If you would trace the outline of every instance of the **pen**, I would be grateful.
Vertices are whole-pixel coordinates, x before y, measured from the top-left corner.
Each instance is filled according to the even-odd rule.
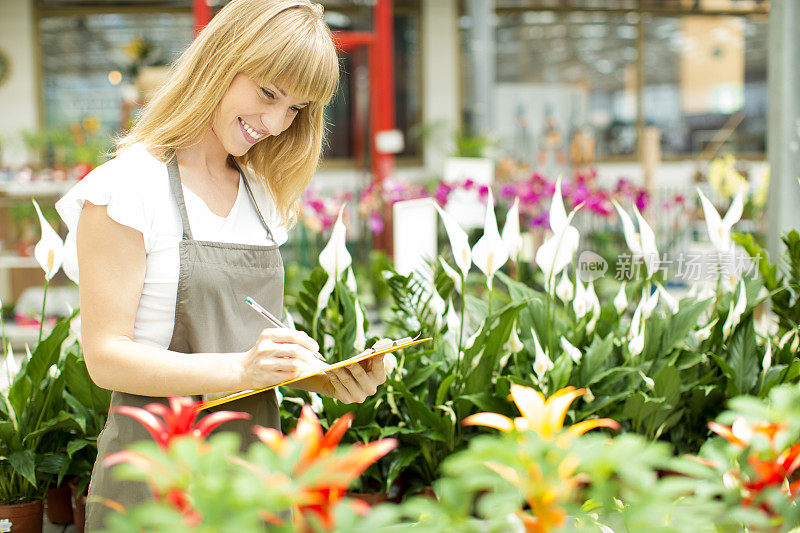
[[[249,297],[245,297],[244,301],[253,309],[273,325],[280,328],[289,328],[276,318],[266,309]],[[324,357],[318,352],[314,352],[314,356],[321,361],[325,361]]]

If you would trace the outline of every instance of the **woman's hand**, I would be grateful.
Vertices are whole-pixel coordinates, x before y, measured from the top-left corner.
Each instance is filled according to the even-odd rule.
[[[261,331],[258,342],[243,356],[240,373],[243,389],[259,389],[269,387],[290,379],[296,378],[325,366],[326,365],[312,354],[319,349],[318,343],[304,332],[286,328],[268,328]]]
[[[379,385],[383,384],[386,379],[383,361],[384,355],[379,355],[369,360],[325,372],[328,382],[326,394],[347,404],[352,403],[362,403],[366,398],[375,394]]]

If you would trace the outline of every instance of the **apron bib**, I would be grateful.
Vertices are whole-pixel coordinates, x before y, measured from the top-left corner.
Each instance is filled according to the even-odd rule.
[[[249,295],[276,316],[282,316],[284,281],[283,263],[277,244],[266,246],[193,240],[182,190],[177,161],[174,156],[168,164],[170,186],[181,216],[183,232],[179,246],[180,264],[173,333],[168,350],[184,353],[227,353],[248,351],[257,340],[261,331],[269,325],[261,316],[246,307],[243,299]],[[107,422],[97,441],[98,457],[93,468],[86,510],[86,531],[94,531],[104,528],[106,517],[113,511],[101,502],[90,501],[92,497],[107,498],[118,502],[128,509],[153,498],[147,483],[115,480],[112,469],[103,467],[102,460],[107,454],[119,451],[136,441],[152,438],[140,423],[126,415],[110,412]],[[258,440],[250,429],[256,424],[280,430],[280,418],[275,389],[201,411],[198,419],[216,410],[241,411],[251,414],[250,420],[235,420],[224,423],[213,431],[235,431],[242,437],[241,452]],[[113,391],[110,407],[125,405],[140,407],[156,402],[168,405],[168,398],[143,396]],[[250,200],[270,239],[275,242],[254,198],[246,178],[241,176]]]

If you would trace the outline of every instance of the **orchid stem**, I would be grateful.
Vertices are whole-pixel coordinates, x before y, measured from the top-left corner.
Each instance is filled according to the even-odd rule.
[[[41,344],[42,336],[43,326],[45,318],[45,308],[47,292],[48,287],[49,283],[49,279],[45,278],[45,282],[42,309],[40,324],[38,340],[37,346],[40,342]]]

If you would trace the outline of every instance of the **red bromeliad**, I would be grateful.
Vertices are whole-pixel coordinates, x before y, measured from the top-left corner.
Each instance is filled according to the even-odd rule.
[[[218,426],[225,422],[236,419],[249,419],[250,415],[242,412],[226,411],[218,411],[206,416],[195,424],[199,403],[187,397],[173,396],[169,398],[170,408],[157,402],[146,405],[144,409],[130,406],[114,407],[111,411],[131,416],[143,425],[163,449],[167,449],[173,438],[186,435],[196,438],[204,438]],[[162,416],[163,422],[157,419],[155,415]]]
[[[111,411],[130,416],[140,422],[152,436],[154,440],[163,450],[167,450],[174,439],[186,436],[191,438],[202,439],[222,423],[237,419],[249,419],[250,415],[242,412],[218,411],[206,416],[196,423],[197,409],[201,402],[196,402],[187,397],[173,396],[169,398],[169,407],[159,403],[147,404],[144,409],[130,406],[113,407]],[[203,521],[201,514],[193,508],[186,492],[179,488],[172,488],[159,490],[154,484],[150,483],[155,501],[165,501],[182,514],[187,524],[196,525]],[[144,473],[155,472],[154,464],[151,459],[133,450],[124,450],[107,455],[103,461],[107,467],[122,463],[128,463]],[[116,502],[107,502],[113,507]],[[160,416],[163,420],[159,420],[156,415]]]
[[[740,472],[731,473],[740,479],[744,491],[743,504],[748,505],[757,504],[761,509],[770,514],[776,513],[760,496],[764,490],[777,488],[794,501],[800,494],[800,481],[795,474],[800,466],[800,443],[796,443],[784,450],[777,450],[777,437],[787,430],[786,422],[766,423],[762,422],[750,424],[743,418],[737,418],[730,427],[713,422],[709,423],[709,428],[738,448],[745,449],[752,445],[754,437],[764,438],[770,446],[767,453],[754,451],[748,455],[747,461],[752,469],[752,475],[744,475]]]
[[[292,449],[299,445],[303,447],[299,459],[292,469],[292,476],[298,477],[324,461],[324,469],[320,469],[322,473],[311,484],[302,488],[298,504],[299,512],[296,518],[298,531],[310,531],[310,525],[306,519],[310,516],[317,516],[324,528],[330,530],[334,528],[333,508],[344,495],[348,486],[368,467],[398,445],[397,440],[389,438],[362,445],[358,444],[350,446],[344,455],[333,456],[342,437],[351,424],[353,416],[350,412],[339,418],[324,435],[317,417],[307,404],[303,409],[295,429],[289,436],[285,436],[275,429],[255,426],[254,431],[258,438],[279,456],[287,457]],[[357,503],[357,511],[363,511],[365,504]]]

